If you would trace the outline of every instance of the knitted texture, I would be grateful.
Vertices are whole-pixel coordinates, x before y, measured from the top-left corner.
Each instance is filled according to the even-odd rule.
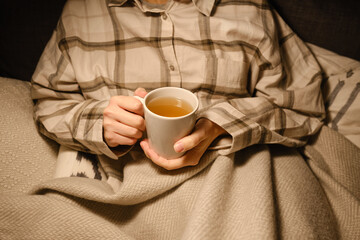
[[[164,170],[145,160],[137,160],[136,155],[140,149],[134,148],[134,158],[127,154],[119,161],[105,163],[115,167],[123,178],[114,180],[110,176],[106,181],[77,177],[52,178],[59,145],[44,138],[37,133],[32,117],[33,104],[29,96],[29,83],[10,79],[0,78],[0,110],[2,114],[0,120],[0,239],[211,239],[360,239],[360,150],[345,137],[325,126],[318,135],[314,136],[302,151],[277,145],[255,145],[238,152],[234,155],[217,157],[215,161],[213,155],[203,159],[198,166],[172,171]]]
[[[253,146],[240,151],[234,156],[219,157],[213,162],[205,162],[198,166],[175,171],[165,171],[146,161],[128,161],[123,168],[124,179],[118,189],[114,190],[107,182],[79,177],[52,179],[37,185],[32,191],[32,195],[16,196],[7,195],[0,197],[0,239],[7,239],[242,239],[358,239],[360,235],[360,220],[359,187],[360,171],[358,161],[360,157],[360,150],[345,138],[331,129],[324,127],[319,134],[305,149],[305,154],[300,154],[297,150],[277,145],[270,146],[262,145]]]
[[[30,83],[13,79],[0,78],[0,113],[1,111],[0,121],[0,193],[23,193],[28,192],[33,185],[44,180],[52,177],[54,170],[58,146],[53,142],[43,137],[37,132],[33,117],[33,104],[30,95]]]

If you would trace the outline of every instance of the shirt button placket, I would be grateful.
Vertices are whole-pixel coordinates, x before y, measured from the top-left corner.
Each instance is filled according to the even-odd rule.
[[[180,87],[181,82],[181,78],[180,74],[177,69],[178,69],[176,56],[174,50],[174,46],[168,46],[163,48],[163,53],[165,60],[168,64],[168,68],[170,72],[171,80],[170,78],[171,84],[172,86],[179,85]],[[172,20],[169,15],[165,12],[161,15],[162,22],[163,20],[162,26],[163,34],[164,38],[174,37],[173,35],[174,33]]]

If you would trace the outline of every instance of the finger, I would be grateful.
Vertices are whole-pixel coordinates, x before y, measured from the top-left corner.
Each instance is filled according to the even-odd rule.
[[[174,150],[177,152],[184,152],[194,148],[203,143],[209,145],[216,137],[225,132],[225,130],[216,124],[212,122],[209,120],[202,118],[196,124],[194,130],[190,135],[186,136],[178,141],[174,144]]]
[[[197,164],[191,161],[187,161],[188,158],[182,157],[175,159],[171,159],[169,160],[164,158],[160,156],[153,150],[151,148],[149,144],[148,139],[145,139],[139,143],[144,152],[146,156],[150,159],[157,165],[167,170],[173,170],[181,168],[188,166],[192,166]]]
[[[126,125],[140,130],[143,131],[145,130],[145,122],[143,117],[141,116],[125,110],[116,106],[112,105],[112,106],[105,109],[103,114],[104,116],[104,126],[107,119],[111,119]]]
[[[106,131],[108,132],[104,132],[104,138],[106,142],[109,147],[116,147],[120,145],[132,145],[136,143],[137,141],[137,139],[127,137],[114,133],[116,132],[112,132]]]
[[[147,94],[146,90],[143,88],[137,88],[134,93],[134,96],[138,96],[144,98]]]
[[[136,128],[123,124],[118,122],[114,122],[112,126],[111,126],[109,130],[114,132],[125,137],[133,138],[135,139],[139,139],[142,137],[143,133],[144,132]]]
[[[195,129],[192,133],[177,141],[174,145],[174,150],[177,152],[184,152],[194,148],[198,145],[205,139],[206,139],[206,135],[204,131],[203,130],[199,128],[195,128]]]
[[[151,149],[149,143],[148,139],[143,139],[140,143],[140,145],[144,152],[147,157],[152,160],[154,159],[154,160],[160,157],[159,156],[159,155]]]
[[[136,139],[140,139],[142,137],[143,133],[142,131],[136,128],[123,124],[112,119],[106,118],[103,122],[104,129],[104,133],[114,133],[120,135],[124,137]]]
[[[115,96],[110,99],[110,103],[111,105],[115,105],[129,112],[130,112],[143,116],[143,105],[140,100],[130,96]]]

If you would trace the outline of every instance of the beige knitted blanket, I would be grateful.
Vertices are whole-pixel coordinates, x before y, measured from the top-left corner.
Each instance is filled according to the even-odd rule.
[[[176,171],[168,171],[157,168],[148,161],[130,161],[125,164],[123,170],[124,175],[122,184],[116,192],[105,182],[77,177],[46,180],[34,188],[30,195],[4,194],[0,196],[0,239],[197,239],[360,239],[360,150],[339,134],[325,127],[320,132],[304,149],[302,155],[297,150],[276,145],[272,146],[260,145],[250,147],[228,157],[221,156],[212,162],[204,160],[199,166]],[[31,167],[32,162],[23,162]]]

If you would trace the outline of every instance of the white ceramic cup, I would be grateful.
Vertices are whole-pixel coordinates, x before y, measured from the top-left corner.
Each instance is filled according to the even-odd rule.
[[[174,87],[162,87],[149,92],[144,98],[136,97],[144,104],[144,114],[146,125],[146,132],[151,148],[154,149],[157,154],[167,159],[172,159],[180,157],[185,153],[175,153],[174,146],[175,142],[187,135],[193,130],[196,119],[196,113],[199,104],[196,96],[190,91],[182,88]],[[184,100],[192,106],[192,111],[184,116],[176,117],[166,117],[153,113],[148,109],[147,104],[152,100],[159,97],[172,97]]]

